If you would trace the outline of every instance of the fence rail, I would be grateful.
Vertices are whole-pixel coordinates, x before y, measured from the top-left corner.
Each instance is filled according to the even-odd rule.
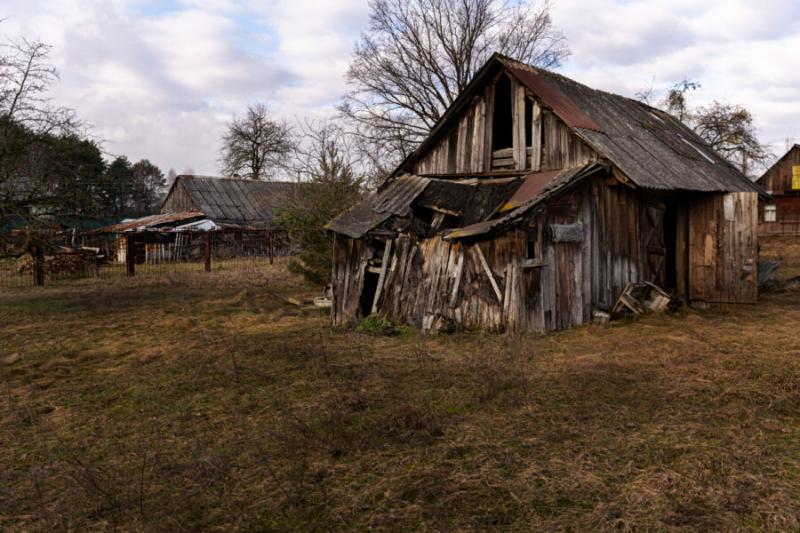
[[[784,221],[766,222],[759,222],[758,227],[758,235],[789,235],[800,236],[800,220],[782,220]]]
[[[292,248],[284,232],[264,230],[224,230],[207,232],[159,232],[155,231],[128,233],[115,236],[80,235],[76,241],[80,244],[74,247],[60,246],[49,250],[33,247],[25,255],[9,258],[0,258],[0,287],[11,288],[56,284],[83,279],[107,279],[146,276],[154,276],[190,272],[248,269],[272,263],[274,257],[288,255]]]

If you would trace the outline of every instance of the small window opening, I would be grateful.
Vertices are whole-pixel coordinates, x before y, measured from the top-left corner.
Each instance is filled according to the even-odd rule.
[[[537,245],[538,243],[538,228],[533,228],[528,231],[526,246],[526,259],[531,260],[538,259]]]
[[[533,142],[532,122],[533,114],[533,106],[532,102],[529,98],[525,98],[525,111],[524,115],[525,125],[525,147],[533,147]]]
[[[777,218],[777,210],[775,205],[766,205],[764,211],[764,222],[776,222]]]
[[[435,211],[429,208],[425,207],[417,207],[414,209],[414,213],[417,218],[429,225],[433,224],[436,213]]]
[[[498,80],[495,86],[492,131],[492,150],[495,150],[513,147],[513,129],[512,110],[511,83],[509,77],[504,75]]]

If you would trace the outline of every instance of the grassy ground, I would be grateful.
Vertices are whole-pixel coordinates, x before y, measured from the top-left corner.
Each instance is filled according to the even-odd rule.
[[[288,274],[280,263],[243,275],[227,271],[137,280],[97,281],[0,293],[0,530],[362,530],[366,529],[481,530],[697,530],[797,530],[800,521],[800,289],[790,286],[764,297],[760,305],[722,308],[577,329],[548,336],[507,337],[470,333],[424,338],[412,333],[379,337],[330,329],[323,313],[286,304],[282,296],[315,296],[317,289]],[[764,243],[763,253],[781,253],[785,263],[800,265],[800,245]]]

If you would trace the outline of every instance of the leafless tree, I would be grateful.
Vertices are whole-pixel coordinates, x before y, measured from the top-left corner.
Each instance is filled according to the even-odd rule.
[[[499,52],[518,60],[545,68],[556,66],[570,54],[563,34],[553,26],[548,2],[536,5],[529,1],[483,0],[370,0],[371,14],[369,27],[357,44],[347,77],[350,88],[340,108],[361,137],[370,141],[373,153],[383,153],[400,159],[414,149],[492,53]]]
[[[275,169],[285,167],[296,143],[293,138],[292,128],[288,124],[272,119],[266,105],[259,103],[248,107],[245,117],[232,119],[223,138],[222,157],[221,161],[224,173],[231,175],[239,175],[251,179],[270,179]]]
[[[768,146],[759,141],[752,114],[745,108],[739,105],[726,104],[715,101],[707,107],[694,107],[690,104],[689,95],[700,88],[701,84],[687,78],[669,88],[661,99],[655,102],[656,106],[668,112],[689,126],[719,154],[750,178],[754,172],[763,168],[772,156]],[[636,94],[637,99],[649,104],[654,100],[652,88]]]
[[[54,106],[47,92],[58,79],[58,73],[49,61],[50,47],[42,42],[23,40],[0,43],[0,222],[13,218],[32,221],[31,213],[35,211],[42,215],[53,203],[47,152],[47,142],[56,136],[75,133],[81,125],[72,109]]]
[[[746,108],[738,105],[725,104],[715,101],[711,105],[697,108],[693,113],[692,120],[695,131],[717,152],[748,176],[752,176],[754,170],[762,169],[771,156],[769,148],[758,140],[757,134],[752,115]]]
[[[290,270],[301,274],[316,283],[326,283],[330,278],[331,237],[323,227],[344,209],[349,207],[360,199],[366,182],[364,161],[352,135],[347,133],[335,122],[329,121],[306,121],[300,127],[302,135],[295,156],[294,170],[304,184],[295,197],[286,202],[278,215],[278,224],[289,232],[291,240],[300,245],[300,251],[289,263]]]

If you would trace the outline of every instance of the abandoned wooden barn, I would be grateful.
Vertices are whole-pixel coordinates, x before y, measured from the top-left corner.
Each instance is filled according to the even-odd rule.
[[[800,145],[795,144],[792,148],[761,176],[756,182],[773,197],[759,203],[759,234],[766,235],[786,234],[791,235],[800,235]]]
[[[610,310],[629,282],[653,281],[687,302],[754,303],[757,298],[757,206],[760,189],[715,153],[675,117],[631,99],[590,88],[559,75],[494,55],[437,123],[426,140],[396,170],[375,194],[338,216],[327,226],[334,234],[332,323],[348,324],[371,312],[430,330],[448,328],[482,328],[495,331],[538,332],[557,330],[589,322],[595,310]]]

